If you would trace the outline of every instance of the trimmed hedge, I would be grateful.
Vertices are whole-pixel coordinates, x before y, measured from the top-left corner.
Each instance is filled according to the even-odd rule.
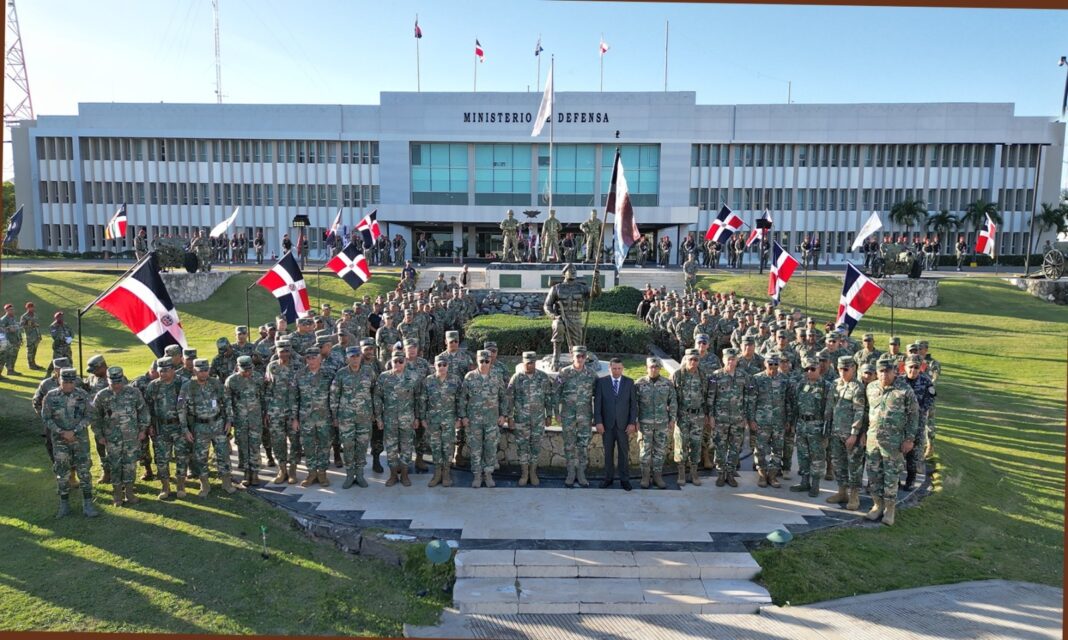
[[[643,297],[642,292],[635,288],[627,286],[618,286],[601,293],[598,297],[593,299],[591,306],[591,312],[605,312],[628,315],[634,315]]]
[[[501,355],[519,355],[524,351],[536,351],[540,354],[551,353],[551,319],[547,317],[539,318],[527,318],[505,314],[490,314],[476,317],[466,325],[466,336],[470,344],[479,345],[486,341],[495,341]],[[587,347],[598,353],[629,353],[644,352],[652,336],[650,327],[632,316],[595,311],[590,313],[586,336]]]

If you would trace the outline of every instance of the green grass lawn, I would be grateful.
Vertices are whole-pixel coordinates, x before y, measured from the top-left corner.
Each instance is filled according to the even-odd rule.
[[[169,503],[157,502],[158,482],[137,484],[142,502],[135,508],[112,508],[101,491],[97,504],[105,515],[92,521],[82,518],[79,502],[73,502],[74,516],[55,521],[55,485],[29,399],[38,381],[26,373],[23,349],[20,376],[0,382],[0,546],[4,549],[0,572],[0,630],[66,630],[252,634],[401,635],[403,623],[431,624],[450,597],[440,589],[442,580],[415,561],[404,571],[371,559],[347,555],[326,544],[314,542],[291,528],[288,515],[251,496],[214,491],[205,502],[193,497]],[[49,272],[4,276],[3,300],[19,303],[33,298],[44,317],[62,307],[73,324],[75,308],[96,296],[113,278],[105,276]],[[179,312],[191,344],[210,357],[217,336],[233,336],[233,325],[245,323],[244,289],[256,276],[237,273],[208,302],[183,306]],[[95,309],[84,316],[85,358],[100,351],[135,375],[148,365],[153,354],[107,313]],[[262,324],[277,314],[277,302],[258,286],[251,292],[252,324]],[[348,286],[333,276],[323,279],[325,300],[337,306],[352,302]],[[372,295],[395,286],[396,276],[378,276],[358,291]],[[266,526],[271,559],[261,559],[260,525]],[[39,359],[43,364],[50,353],[50,344]]]
[[[847,527],[800,537],[782,549],[767,546],[755,554],[763,570],[761,578],[777,603],[799,604],[871,592],[980,579],[1026,580],[1060,586],[1063,580],[1066,363],[1068,351],[1068,311],[1063,307],[1045,303],[997,279],[941,280],[939,306],[926,310],[895,310],[895,331],[906,344],[920,337],[931,340],[931,353],[944,364],[938,394],[935,492],[916,507],[899,512],[895,527]],[[809,311],[821,323],[834,319],[842,282],[834,278],[809,278]],[[705,277],[703,285],[765,301],[766,276]],[[877,347],[884,350],[890,330],[890,309],[878,305],[862,320],[856,332],[876,332]],[[796,278],[784,291],[784,307],[802,306],[802,282]]]

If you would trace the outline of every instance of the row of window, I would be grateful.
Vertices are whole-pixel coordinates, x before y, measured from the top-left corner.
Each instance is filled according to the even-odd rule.
[[[274,206],[277,188],[277,205],[282,206],[312,206],[335,207],[358,207],[380,203],[381,195],[379,185],[303,185],[176,183],[149,183],[147,191],[145,183],[121,182],[83,182],[83,194],[87,204],[119,204],[261,206]],[[41,203],[74,203],[73,182],[56,182],[40,181]]]
[[[691,150],[691,167],[698,167],[911,167],[992,167],[996,146],[992,144],[923,144],[895,145],[889,144],[865,145],[833,144],[829,145],[809,144],[693,144]],[[1004,145],[1000,163],[1001,168],[1033,168],[1037,164],[1040,145]]]
[[[930,212],[945,210],[956,212],[965,210],[969,204],[978,200],[990,201],[990,191],[978,189],[851,189],[727,188],[695,188],[690,190],[690,205],[703,210],[714,211],[727,204],[734,210],[743,211],[769,209],[773,211],[793,211],[795,199],[797,211],[856,211],[858,196],[860,199],[860,210],[889,212],[896,203],[909,199],[923,201]],[[1030,189],[1000,189],[997,202],[1002,210],[1015,212],[1030,211],[1033,206],[1034,191]]]
[[[139,161],[147,159],[152,161],[272,163],[276,158],[279,163],[316,164],[379,164],[379,143],[375,141],[254,140],[158,139],[88,137],[80,139],[81,160],[126,161]],[[37,158],[43,160],[71,160],[73,155],[70,138],[37,137]]]

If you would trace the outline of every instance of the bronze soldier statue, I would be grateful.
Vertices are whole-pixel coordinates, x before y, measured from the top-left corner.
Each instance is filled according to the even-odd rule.
[[[576,270],[573,264],[567,263],[562,270],[563,281],[552,286],[545,300],[544,309],[545,313],[553,318],[552,327],[552,338],[553,348],[552,367],[554,371],[559,370],[559,353],[570,352],[572,347],[582,345],[583,336],[582,313],[585,309],[586,301],[600,294],[600,277],[599,270],[594,270],[592,287],[580,280],[576,279]]]

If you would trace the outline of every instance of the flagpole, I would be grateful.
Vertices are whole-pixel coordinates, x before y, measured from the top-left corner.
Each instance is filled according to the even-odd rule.
[[[536,85],[536,91],[540,91],[540,55],[540,51],[536,51],[537,64]],[[540,44],[541,34],[539,34],[538,41],[535,49],[540,49]]]
[[[553,206],[553,158],[555,110],[555,82],[553,82],[550,99],[550,129],[549,152],[548,185],[549,194],[548,195],[548,203],[550,212]],[[551,55],[550,72],[550,77],[554,76],[555,55]]]
[[[603,238],[607,222],[608,213],[607,198],[599,235],[594,266],[593,283],[599,284],[599,264],[603,251]],[[582,337],[582,344],[585,345],[585,340],[590,314],[592,303],[592,286],[591,288],[591,295],[587,300],[586,314],[583,326]],[[613,174],[619,164],[620,147],[617,145],[615,160],[613,164]],[[608,188],[613,189],[615,184],[610,184]],[[615,224],[619,224],[618,215]],[[616,203],[618,207],[618,201]]]
[[[665,20],[665,49],[664,80],[664,91],[667,92],[668,88],[668,54],[669,32],[669,21]]]
[[[249,296],[249,292],[252,288],[258,284],[258,279],[257,279],[245,289],[245,296],[246,318],[246,327],[250,326],[250,313]]]
[[[474,57],[474,75],[473,88],[473,92],[477,92],[477,75],[478,61],[478,57],[476,54]],[[476,41],[477,44],[477,38]]]
[[[420,36],[415,38],[416,43],[417,63],[417,92],[421,92],[420,71],[420,53],[419,48]],[[415,23],[418,27],[418,15],[417,13]]]
[[[599,46],[600,66],[600,92],[603,92],[603,62],[604,56],[603,45],[604,41],[602,32],[601,39],[601,46]]]

